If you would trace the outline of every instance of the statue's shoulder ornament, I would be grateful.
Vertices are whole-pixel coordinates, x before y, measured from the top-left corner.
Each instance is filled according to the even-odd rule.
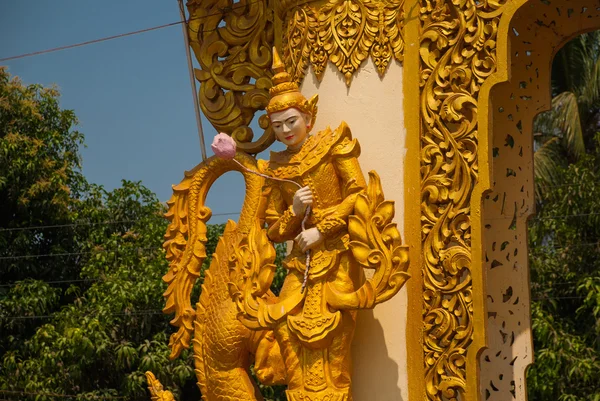
[[[336,132],[337,139],[334,145],[331,150],[331,155],[334,157],[352,157],[359,158],[361,151],[360,146],[357,139],[352,137],[350,129],[346,122],[342,121],[342,122],[335,132]]]
[[[352,138],[351,132],[346,122],[342,121],[339,127],[334,132],[328,127],[309,138],[300,151],[290,157],[288,151],[276,152],[271,152],[270,162],[268,168],[270,175],[280,178],[294,178],[302,175],[319,165],[323,158],[329,155],[333,157],[358,157],[360,150],[357,140]]]

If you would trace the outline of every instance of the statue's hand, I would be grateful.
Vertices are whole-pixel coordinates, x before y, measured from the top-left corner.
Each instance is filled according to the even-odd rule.
[[[317,246],[323,242],[324,238],[323,234],[315,227],[302,231],[295,239],[296,243],[300,246],[303,252],[305,252]]]
[[[302,216],[305,212],[308,206],[312,205],[313,201],[313,196],[311,191],[309,187],[305,186],[297,191],[296,192],[293,199],[293,211],[296,216]]]

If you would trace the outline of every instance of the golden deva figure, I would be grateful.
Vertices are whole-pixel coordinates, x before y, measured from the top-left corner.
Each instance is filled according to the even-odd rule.
[[[275,65],[274,87],[270,90],[271,98],[267,109],[276,138],[288,147],[285,151],[272,153],[266,174],[297,182],[301,189],[291,183],[269,180],[268,205],[265,216],[268,228],[268,238],[274,242],[293,240],[293,247],[284,264],[288,271],[277,304],[270,306],[276,318],[275,335],[280,345],[286,368],[289,400],[303,400],[305,393],[318,393],[323,400],[327,394],[341,400],[350,398],[351,371],[350,346],[355,327],[356,311],[341,309],[342,305],[336,305],[336,295],[327,297],[329,287],[336,292],[354,292],[364,280],[362,271],[349,255],[347,222],[354,209],[357,195],[366,190],[366,183],[358,162],[360,148],[344,122],[333,133],[329,128],[313,136],[308,135],[316,116],[315,98],[312,102],[305,100],[280,63]],[[308,250],[310,256],[306,288],[302,291]],[[308,207],[312,207],[303,231],[302,220]]]
[[[275,179],[267,180],[265,217],[268,240],[279,243],[293,240],[292,250],[283,262],[287,275],[278,298],[267,302],[247,294],[238,296],[243,321],[251,328],[272,329],[282,353],[288,385],[287,396],[290,401],[319,400],[338,401],[351,399],[351,344],[356,324],[356,309],[370,308],[394,295],[406,281],[407,251],[401,244],[396,226],[391,222],[394,207],[392,202],[384,201],[378,177],[373,171],[368,189],[358,161],[361,149],[344,121],[334,132],[328,128],[312,136],[308,134],[316,118],[316,96],[309,100],[302,95],[274,51],[274,75],[267,111],[276,137],[288,148],[281,152],[272,152],[269,162],[261,165],[262,172]],[[372,279],[366,280],[363,267],[377,270]],[[258,285],[265,287],[267,282]]]

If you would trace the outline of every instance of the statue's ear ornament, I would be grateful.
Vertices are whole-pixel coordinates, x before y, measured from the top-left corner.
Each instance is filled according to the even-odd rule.
[[[307,102],[307,108],[309,111],[310,116],[311,114],[311,120],[309,126],[313,127],[315,123],[318,110],[318,105],[317,107],[318,99],[319,99],[318,94],[314,94]]]

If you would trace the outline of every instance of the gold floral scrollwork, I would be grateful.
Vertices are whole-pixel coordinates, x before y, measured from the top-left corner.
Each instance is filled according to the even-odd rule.
[[[409,264],[409,254],[407,246],[402,245],[401,237],[396,224],[392,222],[395,212],[395,206],[393,201],[385,200],[379,176],[375,171],[370,171],[369,176],[369,182],[366,193],[360,194],[357,198],[355,208],[355,214],[349,216],[348,223],[348,230],[350,237],[349,246],[356,262],[363,268],[374,272],[357,290],[352,292],[340,292],[333,286],[327,285],[327,302],[331,307],[343,309],[372,308],[376,305],[386,301],[398,293],[410,276],[407,271]]]
[[[421,170],[422,174],[421,207],[424,271],[424,340],[426,393],[429,400],[461,399],[466,389],[469,374],[475,374],[475,366],[468,367],[467,356],[471,345],[474,331],[474,315],[482,316],[483,310],[474,310],[474,288],[477,287],[477,296],[482,297],[482,283],[473,283],[471,239],[472,235],[471,196],[478,179],[478,96],[481,85],[496,69],[496,35],[504,1],[479,1],[420,0],[421,38],[420,46],[421,112]]]
[[[324,50],[313,45],[317,42],[317,32],[318,20],[315,11],[312,7],[296,7],[289,17],[283,39],[283,44],[284,48],[283,52],[285,64],[291,76],[297,83],[301,82],[312,59],[315,70],[318,75],[322,75],[323,66],[327,61]]]
[[[402,30],[404,16],[402,8],[405,0],[331,0],[318,10],[308,5],[296,6],[290,5],[284,12],[283,53],[284,61],[294,79],[299,83],[303,80],[308,66],[312,65],[318,80],[322,79],[327,62],[331,61],[345,77],[348,86],[354,74],[366,59],[371,56],[380,76],[384,75],[392,58],[402,61],[404,45]]]
[[[247,327],[255,329],[267,327],[274,323],[274,321],[266,321],[261,318],[261,304],[264,308],[265,296],[269,295],[269,288],[274,276],[276,268],[274,261],[276,256],[274,247],[268,239],[265,231],[257,224],[250,229],[248,234],[243,237],[234,249],[234,253],[229,260],[230,273],[229,292],[241,313],[238,319],[244,323]]]
[[[259,139],[253,142],[254,134],[249,125],[258,110],[264,110],[268,102],[268,90],[271,85],[271,70],[273,38],[273,11],[267,0],[190,0],[187,4],[189,15],[188,31],[190,38],[190,44],[200,65],[200,69],[195,69],[195,75],[200,83],[199,102],[203,113],[216,130],[232,135],[237,140],[239,149],[252,154],[265,150],[274,140],[274,136],[265,118],[259,119],[259,126],[266,130]]]
[[[395,210],[393,201],[385,200],[379,176],[372,170],[369,174],[369,183],[366,194],[362,194],[357,197],[354,215],[349,216],[348,228],[351,240],[349,244],[356,261],[364,268],[374,270],[373,276],[364,283],[371,288],[374,294],[374,304],[385,302],[397,293],[410,276],[407,272],[409,262],[407,246],[402,246],[401,237],[396,224],[392,222]]]

